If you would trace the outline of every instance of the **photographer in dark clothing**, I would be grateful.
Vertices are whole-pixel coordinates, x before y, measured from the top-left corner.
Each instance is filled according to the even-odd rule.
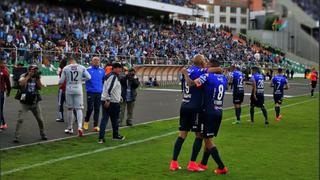
[[[44,132],[44,126],[43,117],[41,112],[41,108],[39,102],[41,101],[41,97],[39,91],[44,86],[41,82],[41,73],[36,65],[30,65],[27,73],[23,74],[19,80],[19,85],[20,87],[15,98],[20,101],[21,107],[21,108],[18,113],[18,118],[16,127],[15,136],[14,142],[17,143],[19,142],[21,126],[23,122],[23,119],[28,111],[31,111],[38,123],[39,128],[40,132],[41,140],[47,140],[47,138]]]
[[[122,126],[122,122],[124,121],[125,111],[126,107],[127,109],[127,116],[126,125],[128,126],[132,126],[133,124],[133,111],[137,94],[136,88],[137,89],[138,88],[140,84],[139,80],[136,75],[134,69],[130,69],[128,72],[128,69],[124,69],[124,73],[120,78],[120,82],[122,90],[121,92],[122,101],[120,104],[120,120],[119,125]]]

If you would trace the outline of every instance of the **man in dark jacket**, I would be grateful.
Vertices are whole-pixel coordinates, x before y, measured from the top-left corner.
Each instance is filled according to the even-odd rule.
[[[20,93],[16,95],[16,99],[20,100],[21,107],[20,108],[18,114],[18,118],[16,126],[14,143],[18,143],[20,140],[20,133],[23,121],[24,121],[25,116],[28,111],[31,111],[36,119],[38,124],[41,138],[41,140],[47,140],[47,138],[44,132],[44,123],[40,105],[41,97],[39,92],[43,86],[38,68],[36,65],[30,65],[26,74],[21,75],[21,78],[19,79]]]
[[[124,121],[125,111],[126,107],[127,109],[127,116],[126,125],[128,126],[132,126],[133,124],[133,111],[137,94],[136,88],[137,89],[138,88],[140,84],[139,80],[135,74],[135,70],[134,69],[130,69],[129,71],[126,69],[124,69],[124,74],[121,78],[120,76],[120,81],[122,90],[121,97],[122,97],[122,101],[120,105],[120,120],[119,125],[122,126],[122,122]]]

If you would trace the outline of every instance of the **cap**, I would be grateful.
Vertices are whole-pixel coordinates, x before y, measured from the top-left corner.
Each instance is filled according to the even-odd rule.
[[[117,62],[113,62],[112,64],[112,68],[122,68],[123,67],[121,63]]]
[[[33,69],[38,69],[38,66],[34,64],[31,64],[28,69],[30,70]]]

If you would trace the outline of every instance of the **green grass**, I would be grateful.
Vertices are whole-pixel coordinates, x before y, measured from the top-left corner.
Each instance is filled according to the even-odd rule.
[[[50,85],[52,86],[48,86],[41,89],[40,92],[41,95],[46,95],[57,94],[58,92],[59,86],[57,85]],[[15,96],[17,92],[17,90],[16,89],[12,89],[11,94],[11,96]]]
[[[218,176],[211,171],[216,166],[211,158],[209,162],[209,171],[198,173],[187,172],[186,167],[190,157],[194,135],[190,134],[184,144],[180,154],[179,161],[183,169],[176,172],[169,171],[168,166],[172,155],[172,151],[178,125],[177,119],[151,123],[121,130],[122,135],[127,136],[127,140],[120,142],[111,141],[109,131],[107,135],[107,143],[98,145],[96,134],[79,138],[74,138],[66,140],[5,151],[1,151],[1,168],[3,172],[67,156],[74,155],[108,147],[112,147],[169,133],[173,134],[140,143],[70,159],[31,168],[2,176],[2,179],[128,179],[226,179],[291,179],[319,179],[319,173],[319,122],[319,98],[318,93],[315,99],[308,96],[285,99],[283,106],[291,105],[282,109],[283,120],[277,123],[273,121],[274,116],[273,103],[269,101],[266,104],[271,124],[265,128],[260,110],[256,109],[256,123],[252,124],[245,121],[249,117],[243,117],[241,125],[232,125],[234,109],[225,110],[223,116],[223,122],[218,136],[215,140],[222,158],[230,171],[228,175]],[[243,109],[243,116],[248,114],[248,106]],[[201,160],[202,152],[197,159]]]

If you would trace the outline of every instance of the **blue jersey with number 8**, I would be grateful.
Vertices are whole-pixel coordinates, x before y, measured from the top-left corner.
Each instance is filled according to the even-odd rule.
[[[209,108],[216,107],[222,107],[224,98],[225,92],[227,89],[227,78],[223,75],[221,74],[207,73],[205,74],[200,76],[200,77],[196,82],[197,86],[201,86],[204,85],[204,103],[205,107]]]

